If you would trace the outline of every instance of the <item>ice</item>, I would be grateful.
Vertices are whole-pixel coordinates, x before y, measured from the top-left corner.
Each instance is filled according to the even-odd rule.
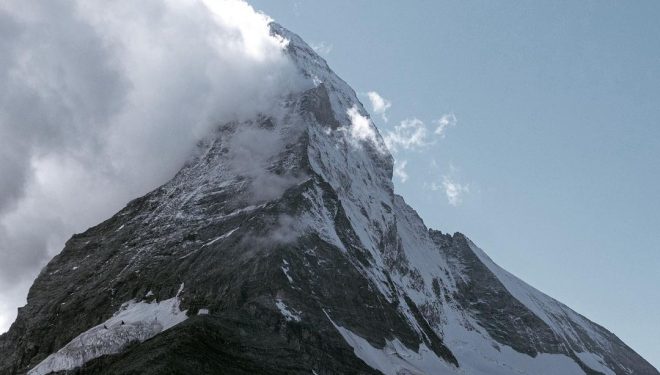
[[[88,361],[103,355],[119,353],[128,344],[135,341],[142,342],[182,322],[187,319],[186,311],[180,311],[180,300],[178,296],[159,302],[138,302],[133,300],[123,304],[119,310],[111,318],[79,335],[59,350],[49,356],[28,372],[28,375],[44,375],[51,372],[71,370],[82,365]],[[184,288],[182,283],[179,292]]]

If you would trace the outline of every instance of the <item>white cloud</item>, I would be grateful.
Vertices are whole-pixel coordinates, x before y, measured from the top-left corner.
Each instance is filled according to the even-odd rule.
[[[442,185],[449,204],[453,206],[458,206],[462,203],[463,197],[466,193],[469,193],[469,185],[463,185],[455,181],[452,177],[445,175],[443,178]]]
[[[435,132],[435,134],[440,136],[444,138],[446,129],[451,126],[456,126],[457,120],[454,114],[450,113],[451,114],[445,114],[439,119],[433,122],[437,125]]]
[[[435,143],[435,139],[431,139],[433,134],[438,135],[444,138],[444,129],[449,126],[454,126],[456,122],[456,117],[452,114],[447,114],[442,116],[439,120],[434,121],[437,125],[436,130],[430,135],[425,123],[417,118],[412,118],[404,120],[392,130],[384,131],[383,140],[387,148],[392,154],[396,156],[400,150],[420,150]],[[455,205],[460,204],[460,196],[469,189],[460,185],[450,184],[451,197],[450,202]],[[401,163],[400,170],[397,170],[397,163],[395,159],[395,166],[394,175],[400,178],[401,182],[405,182],[409,177],[404,169],[406,165],[405,161]],[[431,183],[431,187],[437,190],[439,185]],[[431,166],[437,165],[434,159]]]
[[[352,138],[359,141],[370,141],[375,144],[377,143],[377,139],[375,128],[371,126],[370,121],[366,116],[361,115],[356,105],[347,110],[347,114],[351,121],[351,125],[349,131]]]
[[[328,55],[332,52],[333,48],[333,45],[322,41],[321,42],[315,43],[310,43],[311,48],[317,53],[321,55]]]
[[[459,179],[455,176],[459,173],[459,169],[450,163],[448,172],[442,175],[442,180],[439,182],[425,183],[424,186],[434,191],[443,191],[449,204],[456,207],[462,204],[464,196],[470,192],[470,185],[459,182]],[[431,162],[431,167],[434,169],[438,166],[434,159]]]
[[[0,119],[0,270],[0,332],[12,320],[17,306],[23,303],[28,285],[46,261],[63,247],[64,242],[72,233],[81,231],[114,213],[129,200],[143,194],[168,180],[182,165],[197,143],[215,125],[251,117],[258,112],[266,112],[276,97],[297,89],[300,81],[295,68],[283,52],[286,41],[270,35],[267,16],[256,12],[244,2],[236,0],[119,0],[110,2],[26,0],[0,3]]]
[[[367,95],[370,101],[373,113],[381,116],[386,123],[388,120],[386,112],[391,107],[392,103],[388,100],[384,98],[378,93],[374,91],[369,91]]]
[[[303,176],[294,176],[287,174],[277,174],[270,171],[268,167],[272,158],[278,154],[285,146],[285,141],[280,134],[272,130],[253,126],[242,126],[237,128],[228,144],[229,165],[237,175],[248,177],[251,182],[248,188],[249,198],[255,202],[264,201],[276,198],[282,195],[286,189],[300,181]]]
[[[395,161],[394,166],[393,172],[394,176],[398,177],[402,183],[404,183],[408,180],[409,176],[406,170],[405,170],[407,163],[406,159],[402,161]]]
[[[427,139],[428,133],[425,124],[420,120],[416,118],[403,120],[399,125],[395,126],[394,131],[387,131],[383,137],[386,145],[390,151],[390,152],[395,153],[401,148],[406,149],[413,149],[428,145],[429,143]]]

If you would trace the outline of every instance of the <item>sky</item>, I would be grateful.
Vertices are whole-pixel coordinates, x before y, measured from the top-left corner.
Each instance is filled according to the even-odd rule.
[[[660,369],[660,101],[660,2],[650,1],[627,2],[605,1],[500,2],[485,1],[431,1],[399,2],[338,0],[330,2],[253,0],[249,3],[299,35],[318,50],[333,69],[358,92],[384,136],[397,146],[395,188],[433,229],[466,234],[505,269],[605,327]]]
[[[465,233],[504,268],[614,332],[655,366],[660,368],[660,251],[660,146],[660,3],[636,1],[634,7],[608,1],[525,3],[419,1],[415,3],[371,1],[254,1],[250,3],[307,40],[356,91],[371,113],[395,159],[395,187],[433,229]],[[237,0],[118,0],[111,3],[80,0],[23,0],[0,3],[0,195],[0,332],[8,328],[40,268],[61,249],[67,238],[111,216],[125,204],[170,179],[214,124],[254,117],[285,93],[302,88],[294,68],[282,53],[283,41],[268,35],[267,18]]]

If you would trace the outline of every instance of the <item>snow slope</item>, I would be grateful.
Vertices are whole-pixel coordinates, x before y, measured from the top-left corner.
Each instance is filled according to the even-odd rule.
[[[125,346],[133,342],[142,342],[182,322],[187,319],[186,311],[180,311],[180,305],[179,294],[183,288],[183,284],[175,297],[159,302],[140,302],[132,301],[126,302],[114,316],[102,323],[82,333],[62,348],[48,357],[28,372],[28,375],[43,375],[53,372],[71,370],[81,366],[88,361],[104,355],[119,353]]]

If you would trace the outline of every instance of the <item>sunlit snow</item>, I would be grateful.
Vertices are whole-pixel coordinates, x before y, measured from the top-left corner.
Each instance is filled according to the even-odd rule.
[[[28,375],[44,375],[51,372],[71,370],[82,365],[88,361],[103,355],[119,353],[128,344],[135,341],[142,342],[182,322],[187,319],[186,311],[180,311],[180,300],[178,296],[163,301],[150,303],[131,301],[123,304],[113,317],[79,335],[55,353],[52,354],[28,372]]]

